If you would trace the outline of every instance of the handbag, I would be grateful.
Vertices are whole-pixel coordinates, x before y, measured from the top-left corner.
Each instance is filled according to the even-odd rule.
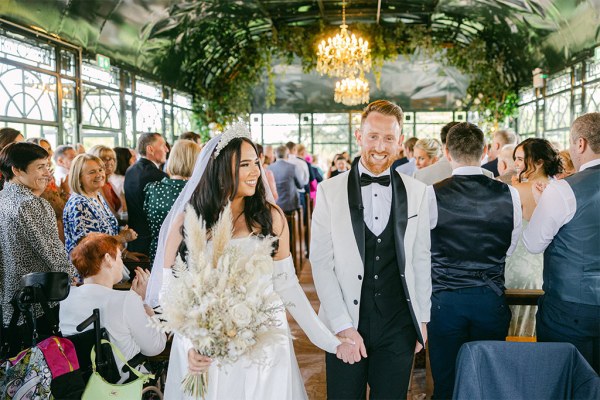
[[[81,400],[95,400],[118,399],[134,400],[142,398],[143,385],[155,376],[151,374],[145,374],[131,367],[119,349],[109,341],[103,339],[101,342],[111,346],[115,355],[137,376],[137,379],[125,384],[113,384],[108,382],[96,371],[95,352],[95,346],[91,351],[91,359],[93,372],[87,384]]]

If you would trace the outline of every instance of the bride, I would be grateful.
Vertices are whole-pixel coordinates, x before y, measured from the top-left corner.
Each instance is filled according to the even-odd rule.
[[[233,237],[252,252],[253,242],[272,235],[278,238],[273,256],[274,261],[272,285],[286,307],[313,343],[325,351],[336,353],[338,346],[352,346],[349,342],[343,344],[319,320],[301,288],[298,282],[290,253],[288,226],[283,212],[275,205],[268,186],[265,182],[255,146],[245,125],[239,123],[207,143],[197,160],[194,173],[177,200],[162,226],[157,253],[148,289],[148,301],[151,306],[157,305],[160,291],[169,290],[169,281],[174,278],[170,270],[178,254],[184,257],[186,252],[182,231],[185,206],[189,203],[206,224],[208,231],[214,225],[229,202],[233,218]],[[277,317],[288,335],[269,344],[266,350],[268,363],[258,365],[243,357],[235,363],[218,367],[212,360],[197,353],[189,340],[176,334],[172,345],[165,391],[165,400],[186,398],[181,388],[181,383],[187,372],[200,373],[208,369],[208,399],[307,399],[306,394],[294,352],[284,308]]]

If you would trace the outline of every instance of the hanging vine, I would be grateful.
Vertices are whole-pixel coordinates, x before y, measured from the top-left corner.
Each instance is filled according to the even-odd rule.
[[[165,81],[186,89],[194,94],[194,106],[199,129],[207,132],[209,123],[223,124],[250,112],[253,89],[267,77],[266,106],[274,105],[275,97],[274,73],[272,67],[274,58],[290,63],[298,57],[304,71],[309,72],[316,67],[316,44],[325,37],[334,34],[339,28],[321,23],[301,27],[273,23],[258,11],[250,12],[241,4],[204,1],[193,1],[174,6],[168,18],[148,27],[148,36],[163,45],[154,54],[157,74]],[[398,23],[394,25],[352,24],[350,30],[358,33],[370,43],[375,77],[378,86],[384,62],[394,60],[400,55],[412,55],[417,50],[437,61],[456,68],[471,78],[466,97],[457,104],[457,108],[479,112],[489,121],[499,121],[514,115],[517,104],[516,89],[528,79],[532,61],[535,57],[535,36],[531,33],[513,33],[506,25],[490,25],[467,41],[452,40],[455,30],[434,29],[427,26]]]

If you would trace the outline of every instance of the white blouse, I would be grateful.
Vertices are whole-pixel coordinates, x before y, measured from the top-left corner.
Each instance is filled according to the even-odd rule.
[[[101,327],[106,328],[110,340],[123,354],[127,360],[139,353],[149,356],[157,355],[164,350],[166,343],[166,335],[152,327],[148,326],[149,318],[145,311],[141,297],[133,291],[119,291],[95,284],[85,284],[79,287],[72,287],[68,297],[60,303],[60,329],[65,336],[77,334],[76,326],[89,317],[96,307],[100,310]],[[120,370],[124,364],[115,356],[116,363],[123,379],[129,376],[128,372],[124,373]],[[93,325],[90,325],[87,329],[93,329]]]

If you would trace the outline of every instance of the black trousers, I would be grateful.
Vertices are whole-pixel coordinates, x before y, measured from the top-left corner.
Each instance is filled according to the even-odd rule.
[[[366,316],[361,315],[358,330],[364,341],[367,352],[367,357],[352,365],[345,363],[337,358],[335,354],[326,353],[327,391],[328,399],[351,400],[365,399],[367,383],[370,388],[370,399],[405,399],[407,394],[417,335],[410,313],[407,309],[388,317],[381,316],[376,310]]]
[[[536,315],[536,333],[538,342],[567,342],[573,344],[599,375],[600,373],[600,306],[587,305],[570,302],[542,295],[538,302],[538,311]]]
[[[511,313],[504,296],[498,296],[490,287],[475,287],[462,289],[441,291],[433,293],[432,298],[431,320],[428,325],[429,353],[434,384],[434,399],[451,399],[453,394],[455,374],[455,364],[460,347],[466,342],[480,340],[505,340],[511,319]]]

